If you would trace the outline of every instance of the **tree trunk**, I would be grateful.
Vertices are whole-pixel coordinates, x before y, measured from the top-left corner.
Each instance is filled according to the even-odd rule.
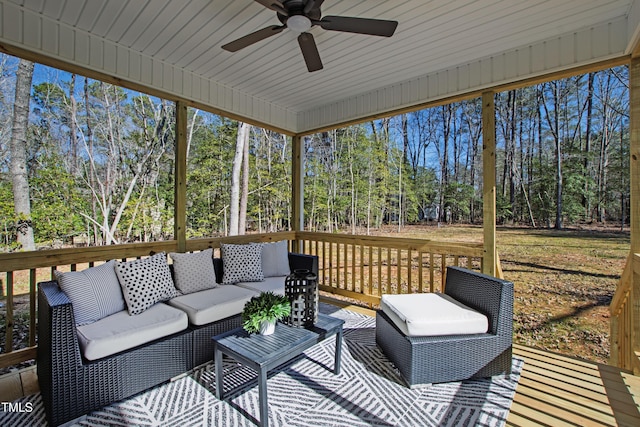
[[[543,94],[543,106],[545,110],[547,121],[554,140],[555,150],[556,182],[556,209],[555,228],[559,230],[563,228],[562,220],[563,204],[563,184],[562,161],[562,150],[560,134],[560,124],[559,120],[561,96],[559,92],[558,81],[548,83],[552,89],[553,105],[552,115],[547,106],[547,102],[544,98],[544,91]]]
[[[76,123],[77,111],[77,103],[75,95],[76,74],[72,74],[69,89],[70,107],[69,118],[71,162],[71,173],[76,176],[78,169],[78,156],[77,158],[78,147]]]
[[[243,144],[242,176],[242,185],[240,193],[239,210],[238,233],[242,235],[246,233],[247,226],[246,222],[247,216],[247,211],[249,187],[249,142],[250,124],[249,127],[245,133],[245,140]]]
[[[591,212],[590,199],[588,195],[589,189],[589,180],[588,178],[590,173],[589,169],[590,165],[589,159],[591,148],[591,139],[593,104],[594,82],[594,77],[595,73],[589,73],[588,78],[588,88],[587,111],[584,154],[583,167],[584,178],[584,191],[582,201],[586,220],[590,219]]]
[[[242,162],[245,142],[247,143],[250,126],[248,123],[238,122],[238,127],[235,153],[233,162],[231,182],[230,210],[229,219],[229,235],[233,236],[239,233],[240,189]]]
[[[34,67],[34,63],[21,59],[16,74],[16,80],[15,99],[10,148],[11,161],[10,166],[14,199],[14,207],[17,220],[17,241],[23,250],[30,251],[35,250],[35,246],[32,221],[31,217],[30,192],[27,169],[27,143],[26,138],[29,114],[30,94]]]
[[[511,102],[509,106],[509,115],[510,119],[509,130],[509,136],[510,146],[508,155],[509,157],[509,201],[511,208],[511,220],[513,221],[517,218],[516,195],[516,180],[517,178],[515,173],[516,169],[516,129],[518,124],[516,111],[517,105],[517,93],[514,89],[511,99]]]
[[[556,132],[554,136],[555,138],[556,174],[556,214],[555,227],[558,231],[563,228],[562,220],[563,204],[563,184],[562,161],[562,153],[561,140],[559,136],[559,124],[558,122],[559,118],[558,109],[559,107],[557,83],[554,87],[554,96],[555,110],[554,119]]]
[[[93,150],[93,133],[90,119],[91,115],[90,113],[89,92],[89,85],[88,78],[85,78],[84,83],[84,92],[85,112],[87,149],[90,160],[94,155]],[[91,189],[95,188],[95,166],[93,161],[90,161],[89,180],[89,185]],[[98,245],[99,241],[99,228],[95,222],[90,222],[93,229],[93,239],[94,245]],[[97,206],[96,197],[91,197],[91,206],[92,218],[97,218]]]
[[[441,179],[439,207],[439,221],[447,221],[445,205],[445,192],[447,189],[449,181],[449,171],[448,167],[449,161],[448,155],[449,147],[448,149],[450,130],[451,132],[451,104],[446,105],[441,107],[443,132],[442,135],[441,170]]]

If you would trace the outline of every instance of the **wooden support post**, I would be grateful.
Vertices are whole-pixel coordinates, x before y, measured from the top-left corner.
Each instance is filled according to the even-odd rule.
[[[633,255],[640,253],[640,57],[634,56],[631,60],[629,77],[630,91],[630,119],[629,123],[630,133],[630,246],[633,262],[633,271],[631,289],[629,297],[632,309],[631,318],[631,350],[632,358],[636,359],[634,353],[640,350],[640,263],[636,261]]]
[[[291,229],[296,232],[304,229],[304,145],[303,137],[299,136],[292,136],[292,208]],[[296,240],[293,243],[293,250],[296,252],[301,252],[300,241]]]
[[[489,91],[482,94],[482,122],[483,150],[482,154],[483,164],[483,223],[484,235],[482,272],[492,276],[496,276],[496,268],[497,264],[496,257],[496,151],[495,109],[494,98],[494,92]]]
[[[631,232],[630,236],[632,253],[640,253],[640,57],[631,59],[630,74],[630,120],[629,124],[630,130],[630,224]]]
[[[186,196],[187,174],[187,107],[185,103],[178,101],[176,103],[175,158],[174,199],[174,238],[177,242],[177,252],[185,252],[186,248]]]

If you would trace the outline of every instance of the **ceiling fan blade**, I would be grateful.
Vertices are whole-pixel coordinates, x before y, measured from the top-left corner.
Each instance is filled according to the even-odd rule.
[[[304,13],[307,14],[312,10],[316,9],[320,9],[321,6],[324,1],[325,0],[308,0],[304,8]]]
[[[393,35],[399,22],[395,21],[373,19],[338,16],[326,16],[317,23],[325,30],[329,30],[347,32],[370,35],[389,37]]]
[[[306,64],[309,72],[313,72],[322,69],[323,67],[315,41],[312,34],[304,32],[306,33],[301,33],[298,37],[298,41]]]
[[[281,1],[275,0],[254,0],[259,3],[265,7],[285,15],[285,16],[289,14],[288,13],[284,7]]]
[[[280,26],[274,25],[262,29],[235,40],[224,45],[221,47],[224,49],[231,52],[235,52],[257,42],[272,36],[278,34],[284,30],[287,26]]]

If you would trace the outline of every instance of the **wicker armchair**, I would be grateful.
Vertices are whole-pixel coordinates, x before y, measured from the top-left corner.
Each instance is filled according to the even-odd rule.
[[[467,306],[487,315],[490,329],[485,334],[416,337],[405,336],[383,311],[379,310],[376,317],[376,342],[385,354],[396,366],[410,387],[433,383],[456,381],[472,378],[487,377],[511,373],[513,316],[513,283],[458,267],[448,267],[445,286],[445,293]]]

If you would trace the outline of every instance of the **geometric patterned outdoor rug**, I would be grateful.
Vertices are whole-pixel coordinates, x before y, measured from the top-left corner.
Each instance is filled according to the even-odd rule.
[[[508,377],[438,384],[413,390],[406,387],[397,371],[375,344],[375,318],[325,304],[321,304],[321,312],[345,319],[341,374],[332,373],[335,339],[331,338],[313,347],[292,362],[271,372],[268,382],[269,425],[274,426],[479,426],[502,426],[506,420],[524,361],[514,358],[512,374]],[[225,400],[219,401],[215,396],[215,378],[212,365],[199,368],[187,376],[93,412],[75,425],[84,426],[255,426],[259,415],[257,380],[253,370],[224,359]],[[0,426],[45,426],[46,422],[39,394],[16,400],[24,406],[29,401],[34,409],[28,413],[13,413],[0,411]]]

